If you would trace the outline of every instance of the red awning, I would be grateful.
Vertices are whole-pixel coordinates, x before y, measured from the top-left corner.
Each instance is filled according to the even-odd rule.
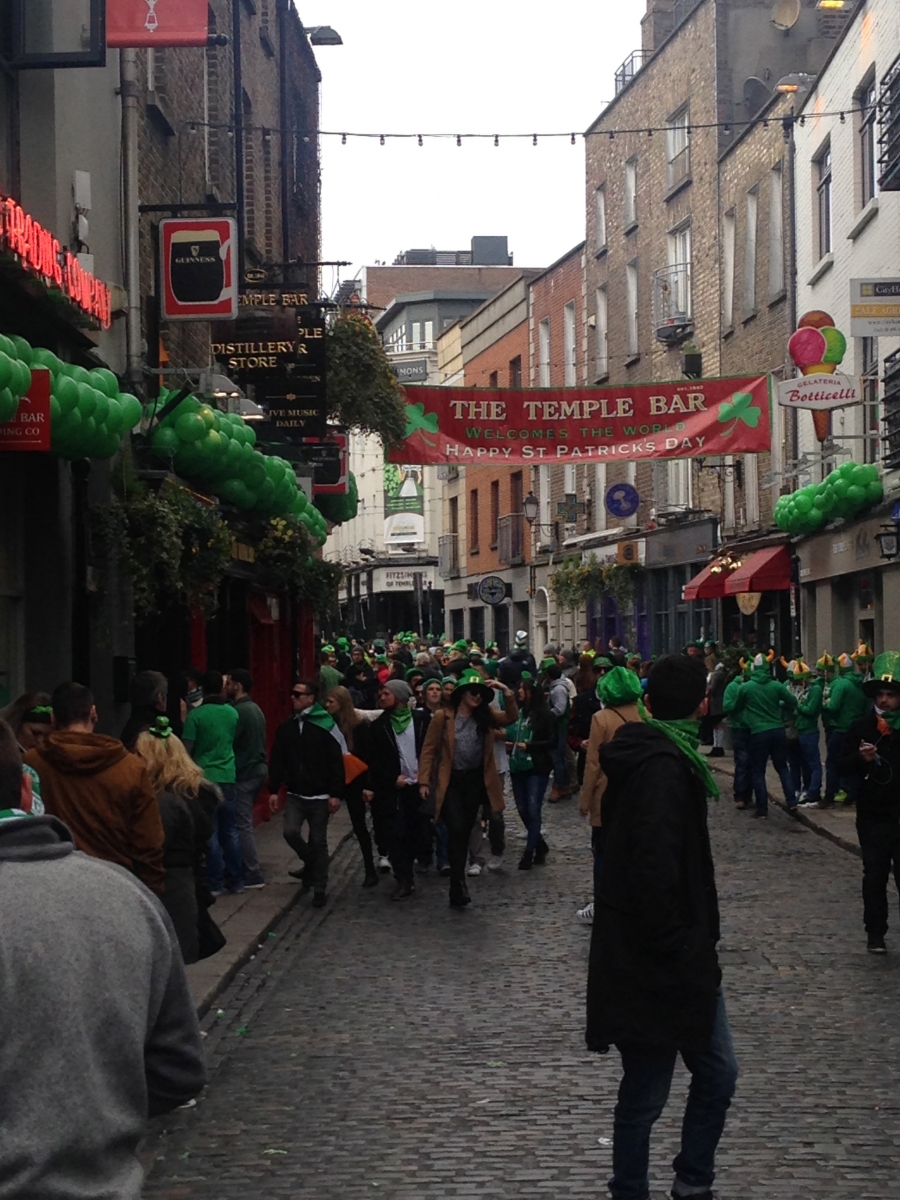
[[[719,566],[718,560],[713,560],[686,584],[683,589],[683,601],[693,601],[699,599],[718,599],[724,595],[726,578],[726,574],[720,567],[716,572],[712,569]]]
[[[791,581],[791,554],[789,546],[783,544],[755,552],[736,570],[729,577],[725,583],[724,594],[731,595],[746,592],[760,592],[789,589]]]

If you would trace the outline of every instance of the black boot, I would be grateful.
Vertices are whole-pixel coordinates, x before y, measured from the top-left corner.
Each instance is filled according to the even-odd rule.
[[[534,864],[539,866],[545,864],[549,851],[549,847],[542,836],[539,841],[537,849],[534,856]]]
[[[535,856],[533,851],[526,849],[523,853],[518,865],[518,870],[530,870],[535,860]]]
[[[465,882],[459,882],[453,881],[450,888],[449,899],[450,907],[462,909],[472,902]]]
[[[371,888],[379,885],[380,877],[373,864],[371,867],[367,867],[364,880],[361,886],[365,888]]]

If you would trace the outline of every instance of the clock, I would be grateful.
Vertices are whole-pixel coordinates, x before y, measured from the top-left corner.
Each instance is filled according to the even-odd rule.
[[[478,588],[478,596],[482,603],[492,606],[496,606],[502,603],[506,598],[506,582],[498,576],[492,575],[484,578],[480,581]]]

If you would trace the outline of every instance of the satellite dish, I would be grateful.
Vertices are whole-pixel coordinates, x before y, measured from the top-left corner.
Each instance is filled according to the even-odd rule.
[[[801,9],[801,0],[775,0],[771,20],[777,29],[784,31],[790,30],[796,23],[799,18]]]
[[[771,94],[769,87],[764,81],[755,76],[751,76],[745,82],[743,88],[743,102],[747,115],[752,118],[769,101]]]

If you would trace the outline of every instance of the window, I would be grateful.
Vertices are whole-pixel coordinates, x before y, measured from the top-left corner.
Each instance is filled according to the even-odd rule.
[[[420,348],[422,337],[422,324],[418,321],[411,322],[411,340],[410,349],[416,349]]]
[[[457,536],[459,532],[459,518],[458,497],[453,496],[449,500],[449,519],[450,533]]]
[[[595,225],[595,249],[597,253],[606,249],[607,243],[606,200],[606,193],[605,184],[595,189],[595,203],[594,207]]]
[[[496,548],[498,541],[498,536],[500,509],[500,484],[498,480],[493,480],[490,485],[490,548]]]
[[[521,356],[517,356],[509,362],[508,375],[509,384],[507,385],[512,389],[518,389],[522,387],[522,361]]]
[[[576,495],[576,464],[564,464],[564,472],[563,489],[566,496]]]
[[[691,227],[689,222],[667,234],[667,252],[668,264],[671,269],[670,276],[671,301],[674,312],[687,316],[691,315],[691,289],[690,280],[691,258]]]
[[[477,488],[470,490],[469,497],[468,528],[468,534],[469,552],[476,555],[479,551],[479,493]]]
[[[599,379],[609,374],[608,351],[608,295],[606,285],[596,289],[596,313],[595,317],[596,327],[596,374]]]
[[[860,207],[864,207],[875,195],[877,190],[876,155],[876,121],[877,117],[876,98],[876,87],[874,78],[859,90],[856,99],[856,107],[860,109],[859,142],[859,195]]]
[[[624,222],[626,231],[637,223],[636,195],[637,191],[637,158],[632,158],[625,162],[624,191]]]
[[[867,463],[878,463],[880,459],[879,399],[878,390],[879,379],[878,342],[875,337],[860,338],[860,355],[863,407],[863,431],[865,439],[863,445],[863,461]]]
[[[744,319],[751,317],[756,311],[757,230],[758,226],[758,189],[754,188],[747,192],[745,214],[745,230],[743,276],[743,313]]]
[[[550,318],[544,318],[539,325],[539,387],[546,388],[550,386]]]
[[[723,326],[726,331],[733,327],[734,317],[735,252],[736,228],[736,217],[735,210],[731,209],[724,214],[723,233],[723,309],[722,314]]]
[[[626,265],[626,354],[628,358],[634,358],[639,354],[638,331],[638,260],[634,259]]]
[[[690,173],[689,118],[689,106],[685,106],[667,120],[666,127],[667,191],[672,189],[689,177]]]
[[[783,164],[780,162],[772,168],[770,175],[768,274],[768,293],[770,302],[784,292],[784,272],[785,268],[783,210]]]
[[[538,469],[538,487],[539,509],[538,523],[543,527],[540,531],[539,541],[543,544],[546,528],[551,523],[551,467],[547,464],[541,464]]]
[[[499,375],[498,371],[492,371],[489,375],[489,387],[493,389],[499,389]]]
[[[424,340],[421,348],[424,349],[431,348],[434,340],[434,325],[433,320],[428,320],[424,322]]]
[[[666,482],[668,502],[671,507],[686,508],[691,508],[691,460],[687,459],[669,460],[666,464],[667,478]]]
[[[832,250],[832,162],[830,141],[814,161],[814,177],[816,188],[816,226],[818,253],[819,260]]]
[[[569,302],[564,309],[564,386],[573,388],[576,384],[576,309],[574,302]]]

